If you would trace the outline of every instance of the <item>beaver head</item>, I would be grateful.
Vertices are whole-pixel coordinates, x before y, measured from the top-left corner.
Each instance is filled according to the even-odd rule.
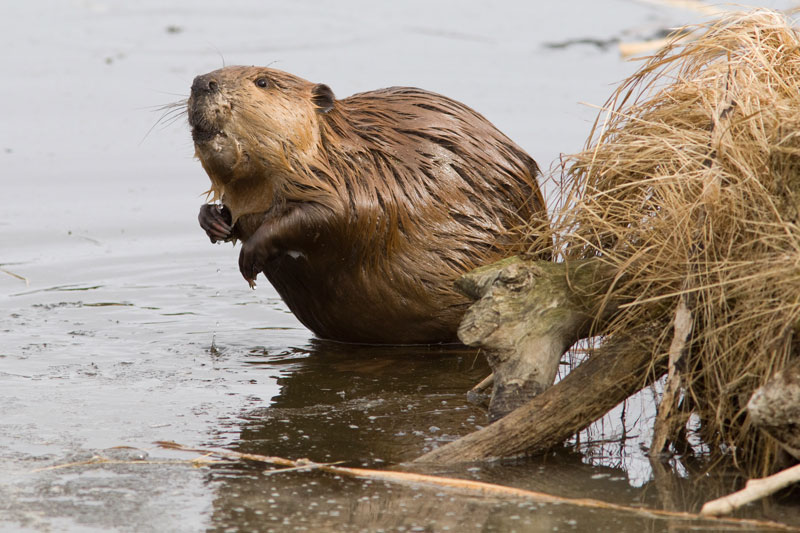
[[[267,210],[282,181],[299,166],[307,165],[319,149],[320,132],[318,115],[334,109],[335,97],[327,85],[313,83],[285,72],[262,67],[232,66],[198,76],[194,79],[188,104],[188,115],[197,156],[211,179],[214,199],[234,200],[225,202],[233,212],[234,222],[240,215]]]

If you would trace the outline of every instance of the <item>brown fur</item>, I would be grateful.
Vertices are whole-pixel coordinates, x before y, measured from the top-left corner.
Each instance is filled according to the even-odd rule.
[[[229,208],[235,225],[233,235],[246,243],[261,226],[270,231],[268,261],[259,266],[297,317],[320,337],[354,342],[419,343],[455,341],[456,329],[468,302],[453,290],[453,280],[470,269],[526,249],[523,225],[545,217],[544,201],[536,184],[537,164],[483,117],[462,104],[442,96],[414,88],[396,87],[358,94],[336,101],[329,89],[281,71],[256,67],[228,67],[197,78],[195,84],[214,82],[216,91],[207,95],[194,90],[188,106],[198,156],[211,179],[213,196]],[[258,87],[256,80],[266,79],[269,87]]]

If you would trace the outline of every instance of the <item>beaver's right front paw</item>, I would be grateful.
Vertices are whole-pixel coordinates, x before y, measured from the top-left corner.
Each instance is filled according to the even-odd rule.
[[[232,236],[232,217],[229,209],[223,205],[210,204],[206,204],[201,206],[198,218],[200,225],[209,237],[212,243],[229,240]]]
[[[239,266],[241,274],[249,284],[251,288],[255,288],[255,280],[259,272],[263,272],[268,262],[274,258],[280,253],[276,246],[273,228],[270,224],[262,224],[256,232],[243,243],[239,258]]]

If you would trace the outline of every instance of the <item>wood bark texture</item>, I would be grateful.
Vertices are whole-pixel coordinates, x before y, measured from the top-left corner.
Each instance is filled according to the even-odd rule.
[[[493,387],[489,408],[490,421],[498,420],[551,386],[555,378],[561,357],[572,344],[590,334],[593,325],[614,313],[617,304],[605,302],[603,298],[615,273],[597,259],[562,263],[543,261],[525,261],[516,256],[503,261],[477,269],[461,278],[456,285],[460,291],[477,301],[466,314],[459,329],[459,338],[467,345],[482,348],[494,373]]]
[[[561,381],[503,418],[484,428],[434,450],[418,458],[416,462],[448,464],[483,461],[544,452],[560,445],[573,435],[586,427],[631,395],[662,375],[666,369],[666,355],[653,362],[650,347],[644,346],[634,337],[606,343]]]
[[[755,425],[777,440],[786,451],[796,459],[800,461],[800,359],[796,359],[764,385],[755,391],[748,402],[747,409]]]

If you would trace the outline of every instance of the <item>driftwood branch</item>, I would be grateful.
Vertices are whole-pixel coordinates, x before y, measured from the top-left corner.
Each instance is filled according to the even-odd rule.
[[[747,504],[770,495],[792,484],[800,482],[800,464],[765,478],[749,480],[744,489],[715,500],[707,502],[701,509],[701,514],[707,516],[718,516],[730,513]]]
[[[650,448],[650,459],[656,461],[666,446],[668,437],[677,423],[675,412],[682,383],[682,378],[680,370],[682,359],[686,353],[688,341],[692,331],[693,321],[693,314],[687,305],[685,296],[680,299],[673,318],[673,338],[669,349],[668,368],[668,375],[654,426],[654,432]]]
[[[561,357],[572,344],[588,335],[592,326],[597,320],[612,315],[616,308],[614,303],[605,303],[603,298],[615,272],[598,260],[590,260],[561,263],[542,261],[524,261],[516,256],[478,269],[462,277],[456,285],[464,293],[477,301],[466,314],[459,329],[459,338],[467,345],[482,348],[493,371],[494,377],[489,412],[491,421],[499,419],[550,387],[554,381]]]
[[[599,349],[555,386],[551,387],[561,356],[576,341],[598,333],[617,310],[620,302],[608,301],[606,296],[617,272],[599,259],[559,263],[540,261],[524,261],[515,257],[477,270],[465,276],[457,284],[461,290],[478,301],[465,316],[459,331],[460,339],[467,344],[482,347],[494,372],[493,396],[490,405],[490,417],[496,421],[485,428],[439,448],[417,459],[421,462],[452,463],[485,460],[542,452],[560,445],[571,436],[586,427],[665,371],[663,358],[653,361],[651,346],[640,346],[636,332],[625,338],[607,338]]]
[[[202,453],[206,456],[214,456],[232,460],[244,460],[280,466],[285,468],[268,471],[276,473],[303,470],[311,471],[316,470],[353,478],[380,480],[388,482],[436,487],[474,496],[524,500],[545,503],[570,505],[586,508],[631,513],[638,516],[661,519],[705,522],[716,526],[726,524],[741,527],[752,527],[799,532],[800,528],[772,521],[730,518],[706,517],[691,513],[669,511],[616,504],[588,498],[571,498],[484,482],[409,472],[346,467],[333,464],[316,463],[306,459],[294,460],[278,457],[244,453],[218,449],[189,447],[174,442],[160,441],[155,444],[163,448]]]
[[[415,461],[442,464],[478,461],[538,453],[557,447],[574,434],[583,429],[638,390],[650,383],[665,371],[665,357],[653,361],[650,346],[643,346],[634,338],[607,342],[559,383],[503,418],[482,429],[432,451],[420,457]]]

